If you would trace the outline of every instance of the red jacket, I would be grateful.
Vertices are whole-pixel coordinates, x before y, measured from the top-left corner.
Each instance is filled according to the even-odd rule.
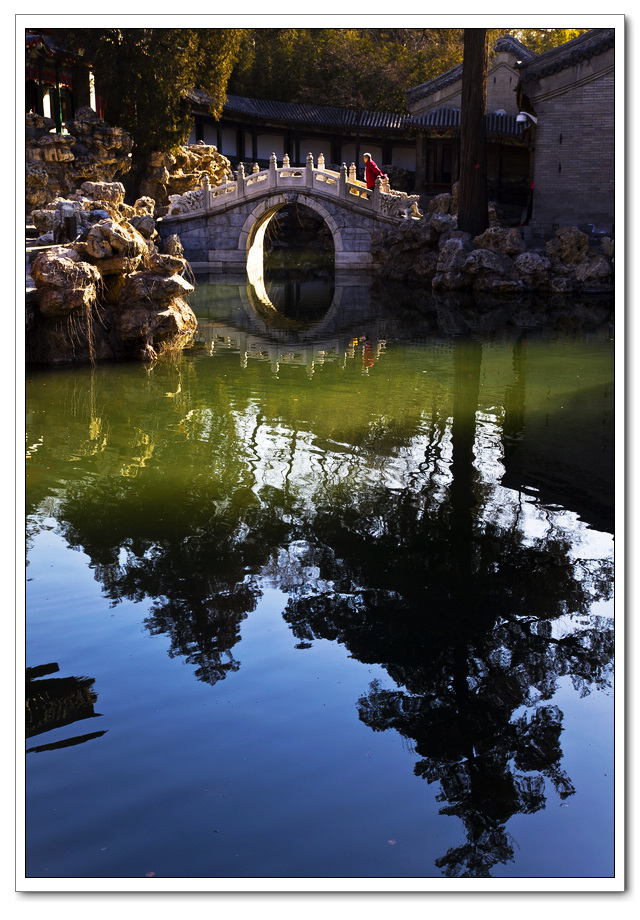
[[[376,177],[384,175],[375,162],[371,158],[365,164],[365,183],[368,189],[375,189]]]

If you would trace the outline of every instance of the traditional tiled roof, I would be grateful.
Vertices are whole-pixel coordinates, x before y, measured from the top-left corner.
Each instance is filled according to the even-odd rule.
[[[405,97],[408,105],[415,103],[457,82],[462,80],[463,64],[461,63],[433,79],[408,90]],[[517,56],[519,60],[528,61],[536,56],[514,37],[510,35],[504,35],[493,44],[492,55],[501,52],[510,52]]]
[[[614,47],[615,41],[615,28],[591,30],[560,46],[535,57],[532,61],[524,64],[521,71],[521,80],[526,81],[538,80],[543,77],[568,68],[602,53]]]
[[[460,64],[437,77],[407,91],[405,97],[408,105],[418,101],[439,91],[456,82],[461,80],[462,76],[462,64]]]
[[[227,115],[238,115],[244,119],[291,125],[330,127],[355,127],[359,123],[360,127],[371,128],[379,130],[403,130],[407,117],[401,114],[366,111],[358,112],[355,108],[347,107],[324,106],[302,103],[288,103],[254,99],[228,95],[223,111]]]
[[[407,120],[412,124],[425,129],[452,128],[459,129],[461,117],[460,109],[445,107],[441,107],[419,116],[412,116]],[[486,116],[486,129],[489,134],[495,134],[517,136],[522,133],[522,126],[516,120],[516,115],[489,113]]]
[[[512,53],[517,56],[520,61],[527,61],[532,60],[536,57],[535,53],[530,50],[512,35],[503,35],[494,44],[492,53],[496,54],[502,52]]]
[[[358,123],[358,114],[355,109],[299,103],[287,103],[241,97],[229,95],[223,110],[223,116],[235,117],[248,122],[254,121],[261,125],[268,124],[289,127],[295,126],[326,129],[355,128]],[[419,133],[428,133],[430,129],[439,130],[448,128],[460,129],[460,109],[442,107],[423,115],[417,116],[365,111],[360,112],[359,124],[362,129],[403,135]],[[487,115],[487,131],[492,134],[520,136],[522,129],[513,116],[492,114]],[[199,90],[189,94],[193,102],[206,105],[206,95]]]
[[[32,52],[38,52],[50,58],[56,58],[62,61],[73,63],[79,61],[78,56],[58,45],[51,36],[29,31],[26,30],[25,41],[27,60]]]

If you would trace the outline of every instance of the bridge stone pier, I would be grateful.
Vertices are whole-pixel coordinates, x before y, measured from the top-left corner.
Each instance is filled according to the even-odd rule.
[[[246,273],[251,284],[259,283],[263,275],[264,238],[269,222],[279,209],[294,203],[306,206],[320,215],[332,234],[337,272],[367,270],[371,265],[371,237],[377,227],[420,217],[417,205],[418,197],[390,189],[386,180],[378,179],[374,191],[355,179],[355,164],[348,170],[344,163],[339,173],[325,169],[322,154],[315,167],[312,154],[308,155],[305,167],[291,167],[286,156],[280,168],[273,153],[267,170],[257,170],[246,177],[243,164],[239,165],[236,180],[211,188],[206,177],[202,188],[171,197],[168,215],[157,222],[156,226],[163,241],[173,234],[178,236],[193,271],[206,271],[210,273]]]

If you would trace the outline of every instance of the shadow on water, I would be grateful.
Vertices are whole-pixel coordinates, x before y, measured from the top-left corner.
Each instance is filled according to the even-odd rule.
[[[571,330],[568,351],[545,313],[538,333],[503,317],[473,334],[462,302],[385,302],[358,283],[336,284],[334,278],[277,279],[265,283],[266,296],[231,283],[197,287],[194,307],[199,318],[200,348],[164,365],[123,377],[114,400],[108,371],[96,369],[58,378],[46,416],[39,412],[33,383],[27,393],[31,443],[42,444],[28,472],[30,516],[37,531],[38,509],[55,494],[58,526],[68,544],[86,552],[104,593],[115,605],[123,598],[152,601],[146,628],[170,638],[172,652],[189,662],[199,680],[215,684],[240,668],[235,652],[244,620],[255,610],[265,579],[288,593],[284,619],[302,646],[320,639],[338,642],[358,661],[383,666],[396,688],[386,690],[376,680],[356,703],[360,720],[374,731],[398,731],[415,754],[414,774],[441,785],[442,814],[458,816],[465,828],[465,843],[444,853],[436,865],[446,876],[489,877],[494,866],[514,860],[514,843],[505,826],[513,815],[535,813],[545,807],[548,781],[563,801],[576,791],[562,764],[563,712],[550,701],[563,677],[584,693],[609,686],[613,654],[613,621],[590,613],[594,601],[612,598],[611,558],[584,558],[575,550],[585,526],[612,532],[613,430],[609,358],[594,372],[591,390],[571,396],[553,379],[580,348],[605,341],[611,329],[597,310],[591,326]],[[296,363],[324,370],[317,387],[303,373],[297,390],[277,385],[291,343],[309,349]],[[64,487],[46,474],[53,454],[78,458]],[[576,439],[562,437],[559,398],[571,400]],[[281,480],[263,474],[274,457],[264,456],[277,431]],[[479,446],[490,431],[499,472],[488,469]],[[257,388],[241,388],[254,356]],[[357,382],[373,367],[372,384],[363,396]]]
[[[26,669],[25,695],[26,699],[26,737],[30,738],[76,722],[100,716],[93,710],[98,696],[93,689],[94,679],[73,677],[53,678],[45,676],[60,671],[57,662]],[[104,735],[106,730],[73,736],[64,740],[27,748],[26,753],[50,751],[65,747],[77,745]]]

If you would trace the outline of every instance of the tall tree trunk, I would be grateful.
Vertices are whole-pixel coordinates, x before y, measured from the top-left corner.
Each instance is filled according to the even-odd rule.
[[[486,153],[486,109],[488,58],[487,29],[465,29],[461,106],[461,132],[460,173],[458,189],[458,227],[474,236],[483,232],[488,226],[488,207]]]

